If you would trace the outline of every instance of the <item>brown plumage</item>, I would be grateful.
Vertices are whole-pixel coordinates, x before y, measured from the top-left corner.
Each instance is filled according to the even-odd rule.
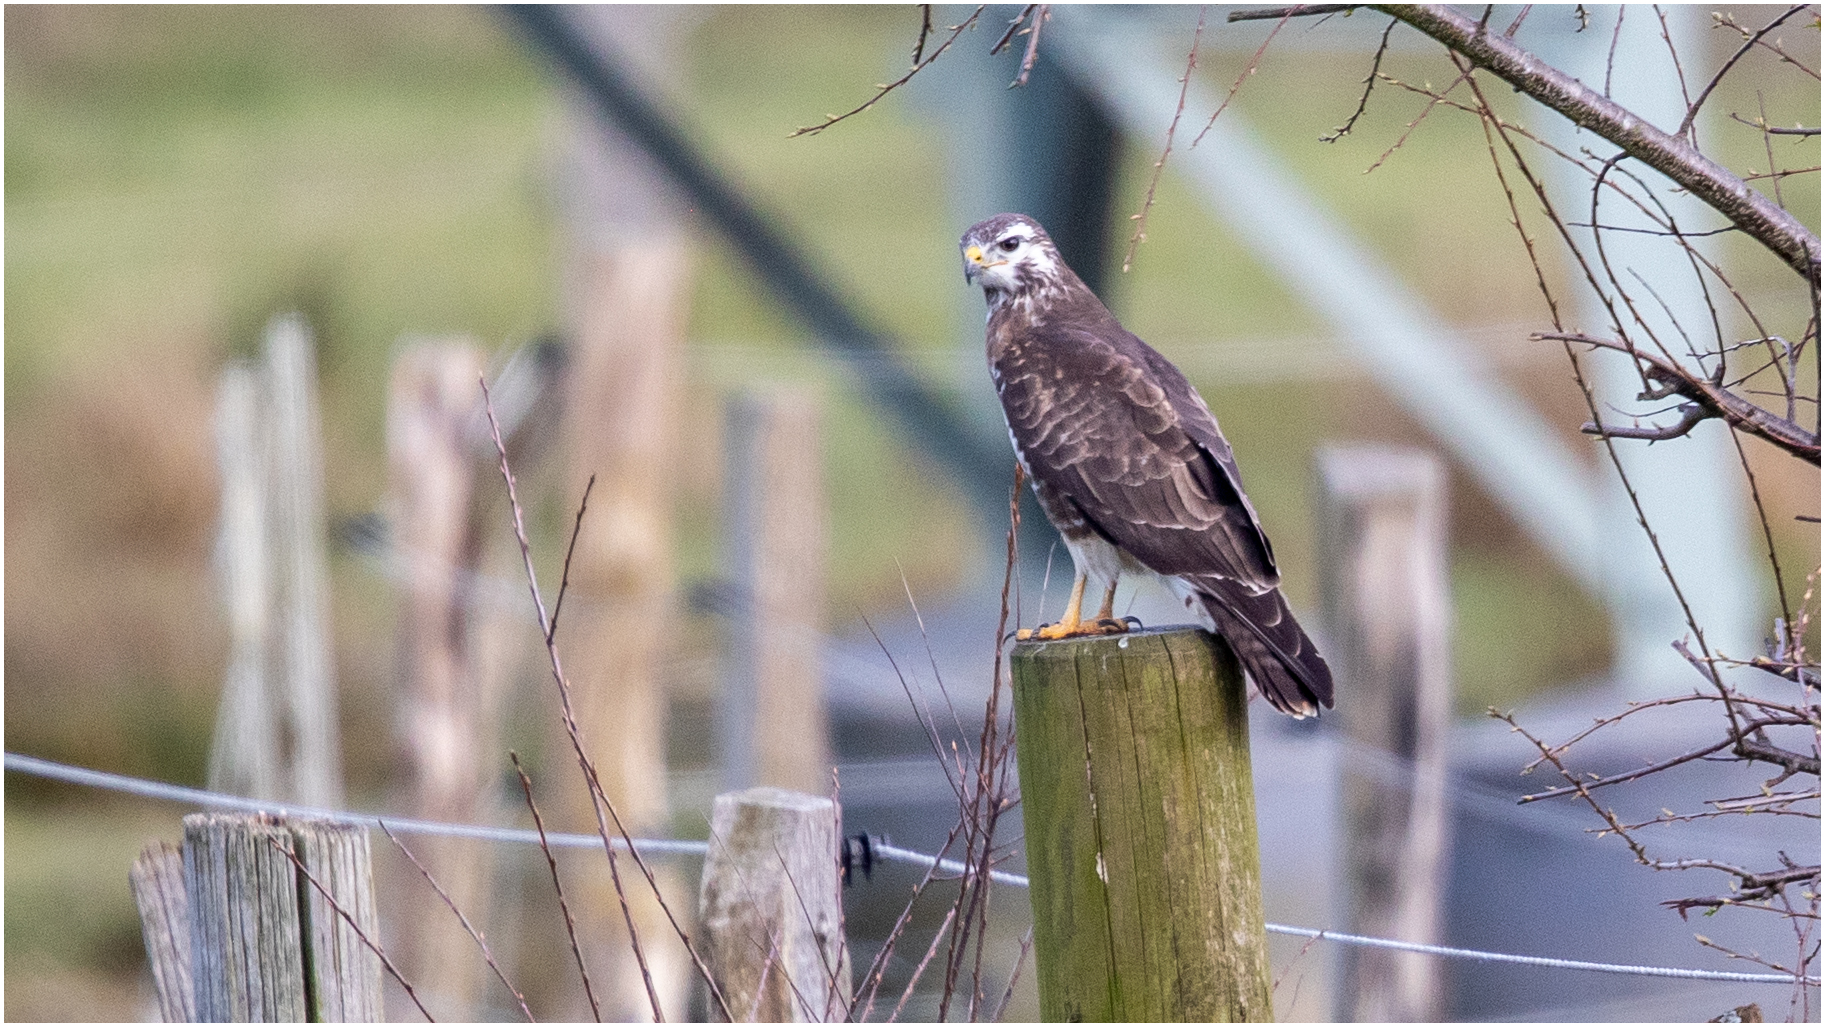
[[[1286,606],[1271,545],[1245,492],[1229,445],[1204,401],[1176,367],[1122,326],[1087,286],[1065,265],[1042,226],[1022,214],[1002,214],[973,225],[961,239],[966,280],[981,283],[988,301],[987,356],[1013,444],[1043,510],[1063,536],[1077,566],[1072,601],[1062,621],[1032,634],[1047,638],[1125,630],[1110,614],[1115,584],[1121,574],[1158,575],[1210,627],[1225,638],[1261,692],[1278,710],[1303,718],[1333,704],[1330,669]],[[1080,620],[1079,605],[1089,577],[1105,584],[1103,608],[1095,620]]]

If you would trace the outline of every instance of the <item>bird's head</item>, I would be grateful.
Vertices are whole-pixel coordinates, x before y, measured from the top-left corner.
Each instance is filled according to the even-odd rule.
[[[1064,266],[1050,237],[1036,221],[1022,214],[1002,214],[977,223],[963,235],[960,244],[966,283],[981,284],[992,310],[1013,299],[1029,298],[1060,284]]]

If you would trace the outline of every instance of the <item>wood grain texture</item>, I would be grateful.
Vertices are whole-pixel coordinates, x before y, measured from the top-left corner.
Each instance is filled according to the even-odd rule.
[[[710,848],[703,871],[699,912],[706,960],[734,1017],[751,1022],[831,1022],[845,1019],[852,991],[851,968],[844,934],[837,854],[840,827],[833,800],[769,787],[719,795],[713,805]]]
[[[191,949],[190,920],[181,849],[168,843],[156,842],[148,845],[130,868],[129,880],[141,920],[142,932],[162,1020],[169,1023],[194,1022],[197,1018],[194,986],[191,974]]]
[[[203,1022],[302,1022],[308,1017],[297,877],[287,854],[295,848],[290,830],[271,817],[228,814],[193,814],[184,818],[184,868],[191,913],[193,976],[196,987],[196,1018]]]
[[[334,906],[309,881],[300,879],[303,917],[302,927],[311,1020],[322,1022],[376,1022],[384,1020],[382,969],[378,955],[361,940],[361,933],[376,941],[380,936],[379,916],[374,892],[369,832],[364,828],[318,821],[293,821],[291,825],[297,855],[316,882],[330,893]],[[354,921],[360,932],[335,910],[337,906]]]
[[[1113,637],[1016,644],[1012,658],[1026,840],[1035,922],[1035,956],[1042,1017],[1049,1021],[1266,1021],[1272,1018],[1243,676],[1229,648],[1203,630],[1178,628]]]
[[[184,818],[183,879],[189,910],[190,973],[196,996],[190,1019],[205,1022],[360,1022],[384,1020],[379,959],[291,861],[293,854],[371,940],[379,936],[366,829],[317,821],[291,821],[265,815],[194,814]]]

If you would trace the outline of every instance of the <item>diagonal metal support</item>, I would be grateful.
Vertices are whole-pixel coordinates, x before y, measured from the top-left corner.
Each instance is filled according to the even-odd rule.
[[[943,466],[992,525],[1005,519],[1012,458],[999,439],[982,436],[964,427],[973,423],[959,405],[926,385],[894,357],[900,347],[886,334],[870,326],[776,224],[718,171],[713,159],[690,140],[613,60],[594,46],[570,23],[560,6],[512,5],[500,8],[502,15],[585,92],[596,112],[640,146],[663,169],[669,179],[748,262],[756,276],[825,343],[864,366],[859,381],[911,435],[915,448]]]

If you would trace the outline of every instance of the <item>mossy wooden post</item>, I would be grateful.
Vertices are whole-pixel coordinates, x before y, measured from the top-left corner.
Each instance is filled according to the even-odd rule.
[[[1018,733],[1018,755],[1034,918],[1034,948],[1041,1014],[1046,1021],[1269,1021],[1272,1014],[1243,675],[1227,646],[1199,628],[1173,628],[1113,637],[1015,644],[1011,661]]]

